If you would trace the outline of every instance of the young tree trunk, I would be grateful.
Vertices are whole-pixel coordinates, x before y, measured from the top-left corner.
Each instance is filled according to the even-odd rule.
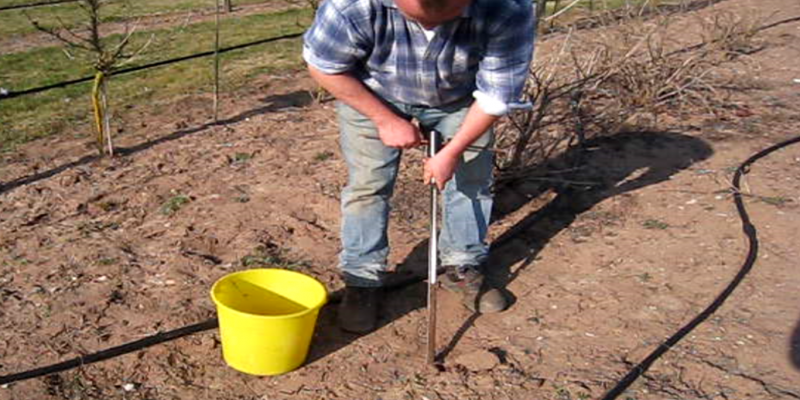
[[[213,109],[213,117],[214,123],[218,123],[219,99],[219,77],[220,59],[219,55],[220,39],[220,21],[219,17],[220,5],[220,0],[216,0],[215,27],[214,56],[214,86]],[[230,0],[225,0],[226,8],[230,5]]]
[[[106,145],[107,153],[111,158],[115,155],[113,143],[112,138],[112,133],[110,124],[111,116],[111,112],[109,111],[107,91],[109,77],[106,77],[103,81],[100,88],[100,94],[101,104],[103,111],[103,125],[105,133]]]
[[[111,136],[110,121],[110,114],[108,111],[108,101],[106,88],[108,76],[103,71],[98,71],[95,76],[94,85],[92,91],[92,101],[94,113],[94,118],[96,133],[96,145],[101,156],[105,154],[111,156],[115,155]]]
[[[104,82],[105,76],[103,72],[98,71],[95,76],[92,92],[92,100],[96,133],[96,143],[101,156],[104,154],[105,135],[104,110],[101,98],[101,88]]]
[[[554,14],[558,13],[560,5],[560,0],[554,0],[553,14],[556,15]],[[555,24],[555,19],[551,19],[550,21],[549,28],[552,30],[554,28]]]
[[[232,0],[224,0],[224,6],[225,12],[229,13],[232,12]]]
[[[537,0],[536,9],[537,28],[539,32],[543,32],[543,24],[539,23],[545,18],[547,0]]]

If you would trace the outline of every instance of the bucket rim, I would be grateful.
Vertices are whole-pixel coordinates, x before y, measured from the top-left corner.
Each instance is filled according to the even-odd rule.
[[[316,278],[306,274],[281,268],[255,268],[246,270],[233,272],[222,276],[215,281],[210,290],[210,295],[217,308],[221,307],[228,311],[252,318],[265,319],[282,319],[298,317],[320,310],[328,301],[328,289]],[[277,271],[281,273],[292,274],[301,276],[314,282],[321,289],[323,294],[321,300],[314,306],[295,313],[278,315],[263,315],[253,314],[238,310],[229,306],[217,298],[215,293],[218,286],[223,280],[230,279],[235,276],[250,273],[266,272],[267,271]]]

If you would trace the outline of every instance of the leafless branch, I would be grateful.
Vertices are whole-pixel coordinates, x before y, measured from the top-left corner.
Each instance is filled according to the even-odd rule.
[[[729,54],[740,55],[753,44],[757,25],[722,15],[708,20],[703,44],[678,53],[671,46],[671,14],[645,17],[638,11],[626,14],[624,21],[612,20],[613,24],[588,32],[569,29],[554,50],[543,58],[539,57],[532,69],[525,94],[534,104],[532,110],[511,114],[497,126],[497,162],[500,180],[528,176],[530,166],[542,164],[555,155],[592,137],[614,133],[629,123],[656,123],[660,114],[696,105],[708,115],[714,115],[724,98],[720,83],[710,73],[730,59]]]

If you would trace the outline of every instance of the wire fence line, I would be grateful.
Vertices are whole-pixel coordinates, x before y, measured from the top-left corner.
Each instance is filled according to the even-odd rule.
[[[41,86],[20,90],[15,90],[9,87],[0,87],[0,101],[60,88],[91,81],[95,79],[95,75],[92,75]],[[175,63],[214,55],[215,51],[207,51],[203,52],[128,68],[121,69],[114,71],[113,75],[120,75]],[[271,37],[220,49],[216,53],[219,54],[275,41],[294,38],[301,36],[302,32],[294,34],[290,34],[277,37]],[[0,11],[19,9],[79,2],[83,0],[50,0],[44,1],[14,5],[0,6]],[[223,9],[227,12],[231,12],[234,0],[222,0]]]
[[[0,101],[4,100],[64,87],[91,81],[95,78],[94,75],[27,89],[19,90],[13,90],[9,88],[0,88]],[[113,75],[120,75],[198,58],[212,56],[216,53],[213,50],[194,54],[123,69],[114,72]],[[303,32],[258,40],[251,42],[219,49],[219,53],[223,53],[280,40],[295,38],[301,36]],[[548,3],[553,4],[553,14],[551,18],[559,15],[560,0],[533,0],[537,7],[537,19],[541,21],[545,20],[546,14],[546,7]],[[17,7],[58,4],[63,3],[77,2],[82,0],[57,0],[48,2],[32,3],[26,5],[12,6],[7,7]],[[578,2],[587,2],[593,10],[595,0],[576,0],[567,7],[571,7]],[[225,8],[229,7],[231,0],[225,0]],[[0,12],[5,8],[0,7]]]
[[[301,37],[304,32],[300,32],[257,40],[228,47],[205,51],[197,53],[123,68],[107,70],[106,76],[117,76],[191,60],[206,57],[277,41]],[[97,81],[99,75],[86,76],[54,83],[50,83],[35,87],[25,88],[0,87],[0,101],[13,99],[79,84]],[[589,9],[594,9],[594,0],[569,0],[565,1],[566,6],[559,8],[563,4],[558,0],[531,0],[537,9],[537,19],[542,22],[546,21],[552,24],[552,20],[563,14],[565,9],[569,9],[582,2],[589,5]],[[85,0],[55,0],[50,2],[32,3],[28,5],[41,4],[52,4],[77,2]],[[645,8],[651,0],[629,0],[633,3],[641,4]],[[605,0],[601,0],[604,9],[610,11]],[[710,2],[723,0],[697,0],[698,3],[703,1]],[[305,0],[310,6],[316,0]],[[230,4],[231,0],[217,0],[224,1],[226,6]],[[691,0],[675,0],[682,4]],[[215,116],[217,111],[215,96]],[[546,18],[548,13],[552,15],[549,19]],[[217,16],[220,7],[217,7]],[[660,8],[660,4],[654,7]]]
[[[13,5],[4,6],[0,6],[0,12],[3,11],[19,9],[32,8],[69,3],[74,3],[82,0],[53,0],[51,1],[46,1],[30,3]],[[224,10],[227,12],[231,12],[233,7],[232,0],[224,0]]]
[[[38,87],[16,91],[5,89],[0,89],[0,101],[13,98],[42,92],[53,89],[66,87],[72,85],[95,80],[95,75],[75,79]],[[139,71],[203,57],[212,56],[215,54],[215,50],[211,50],[185,56],[174,58],[122,69],[118,70],[113,73],[115,76]],[[302,36],[304,32],[296,33],[262,39],[237,45],[221,48],[219,50],[219,54],[277,41],[295,38]]]
[[[73,3],[81,0],[54,0],[52,1],[48,1],[31,3],[5,6],[0,6],[0,11],[14,10],[17,9],[33,8],[37,7],[55,5],[67,3]]]

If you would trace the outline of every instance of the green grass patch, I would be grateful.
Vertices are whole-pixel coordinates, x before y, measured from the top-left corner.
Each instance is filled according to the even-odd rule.
[[[230,163],[234,164],[238,164],[245,163],[252,159],[254,154],[242,152],[238,152],[233,155],[233,157],[229,157],[229,159]]]
[[[665,230],[665,229],[669,228],[669,224],[666,223],[662,221],[655,219],[648,219],[642,223],[643,227],[647,229]]]
[[[326,150],[316,154],[314,157],[315,161],[322,162],[327,160],[334,156],[334,152],[327,150]]]
[[[78,224],[78,230],[83,237],[90,237],[94,233],[98,233],[108,229],[114,230],[119,229],[120,225],[116,222],[111,221],[107,222],[97,221],[86,221]]]
[[[586,0],[582,0],[565,13],[565,14],[575,10],[594,11],[609,10],[613,10],[625,7],[640,7],[646,4],[651,7],[663,4],[678,4],[679,0],[668,1],[660,0]],[[557,5],[554,0],[549,0],[547,4],[547,17],[571,4],[573,0],[560,0]]]
[[[252,253],[245,256],[240,259],[240,266],[247,269],[258,268],[277,268],[295,271],[304,271],[311,267],[308,262],[292,258],[285,249],[277,247],[273,244],[269,245],[260,245],[256,247]]]
[[[106,257],[98,260],[97,263],[102,266],[108,266],[112,265],[117,264],[119,260],[116,258],[110,257]]]
[[[0,100],[0,151],[6,151],[21,143],[59,133],[66,128],[90,121],[92,111],[89,96],[92,82],[85,83],[12,99]],[[112,112],[133,104],[158,102],[178,95],[211,91],[213,83],[213,57],[206,57],[124,75],[113,76],[109,83],[109,94]],[[16,91],[92,75],[91,63],[68,59],[61,47],[49,47],[0,56],[0,87]],[[280,41],[222,54],[221,91],[233,91],[253,77],[259,74],[298,70],[303,67],[301,55],[301,38]],[[312,19],[311,10],[293,9],[275,13],[253,15],[227,21],[221,27],[222,46],[229,46],[261,39],[302,32]],[[145,42],[154,33],[156,38],[149,51],[129,67],[211,50],[213,45],[213,21],[189,26],[179,33],[162,30],[137,33],[132,48]]]
[[[62,4],[4,11],[0,12],[3,22],[0,26],[0,37],[9,37],[32,33],[37,31],[30,22],[28,17],[46,26],[61,26],[61,22],[69,28],[79,27],[85,19],[86,13],[80,7],[78,3],[66,3]],[[198,12],[204,9],[208,10],[214,8],[215,2],[208,0],[177,0],[173,1],[153,0],[119,0],[110,2],[100,10],[101,22],[112,22],[136,19],[147,15],[183,12]],[[34,3],[40,0],[13,0],[2,2],[3,6]],[[234,6],[238,6],[266,2],[263,0],[234,0]]]
[[[791,200],[793,199],[782,196],[759,196],[758,199],[767,204],[775,206],[783,206],[793,201]]]
[[[191,197],[184,195],[175,195],[167,200],[160,208],[161,214],[169,216],[174,214],[178,211],[185,205],[191,202]]]

